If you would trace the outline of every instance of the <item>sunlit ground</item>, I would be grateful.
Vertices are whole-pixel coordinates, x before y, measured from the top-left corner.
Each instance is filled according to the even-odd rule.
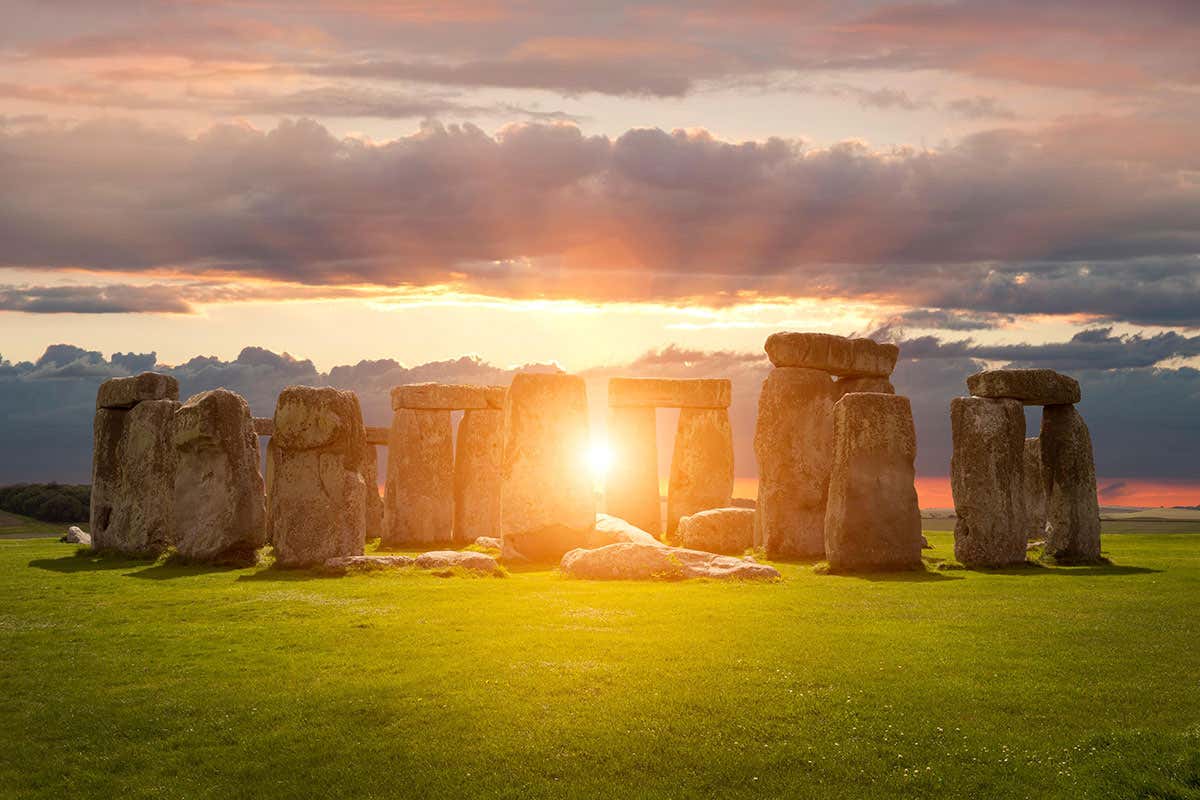
[[[955,570],[865,578],[817,575],[808,564],[783,564],[778,584],[584,582],[564,579],[549,569],[514,573],[505,578],[438,578],[422,572],[325,579],[306,572],[210,569],[74,556],[75,547],[48,540],[0,541],[0,797],[103,797],[648,797],[1195,798],[1200,784],[1200,685],[1195,678],[1200,636],[1200,535],[1105,535],[1104,547],[1114,566],[978,572]],[[950,557],[951,535],[933,532],[934,558]]]

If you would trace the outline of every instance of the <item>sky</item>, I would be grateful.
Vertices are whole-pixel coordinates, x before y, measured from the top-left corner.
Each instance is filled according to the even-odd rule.
[[[775,330],[815,330],[898,342],[903,351],[895,382],[915,402],[923,505],[948,505],[948,404],[969,373],[985,366],[1049,366],[1080,377],[1106,503],[1140,505],[1200,503],[1200,109],[1200,6],[1189,2],[657,2],[372,2],[368,0],[0,1],[0,377],[10,429],[38,416],[64,384],[127,369],[115,354],[153,354],[152,364],[179,369],[198,356],[236,365],[247,346],[313,366],[308,380],[328,380],[363,361],[451,375],[464,356],[503,375],[524,364],[552,364],[589,375],[628,374],[734,377],[747,401],[734,431],[751,430],[765,337]],[[752,480],[755,464],[742,447],[737,474]]]

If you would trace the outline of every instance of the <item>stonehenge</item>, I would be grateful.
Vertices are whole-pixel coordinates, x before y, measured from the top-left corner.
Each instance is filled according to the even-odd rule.
[[[821,558],[826,555],[826,511],[834,451],[834,406],[840,397],[866,392],[895,394],[889,379],[899,356],[898,346],[819,333],[780,332],[770,335],[763,346],[773,367],[761,387],[754,447],[759,467],[759,491],[754,539],[772,557]]]
[[[595,497],[591,477],[581,461],[589,443],[586,385],[581,377],[562,373],[520,373],[515,376],[504,401],[504,442],[501,475],[501,537],[504,547],[534,561],[556,560],[569,550],[582,545],[595,522]]]
[[[157,373],[146,372],[136,376],[109,379],[99,386],[93,432],[93,456],[90,530],[94,548],[132,555],[158,555],[172,544],[172,510],[176,453],[172,440],[172,423],[178,403],[179,387],[175,378]]]
[[[921,568],[922,528],[915,483],[916,436],[909,399],[886,393],[848,393],[834,407],[834,453],[824,531],[826,556],[831,571],[911,570]]]
[[[955,555],[967,566],[995,567],[1023,563],[1026,540],[1038,536],[1045,536],[1044,555],[1053,560],[1072,563],[1091,563],[1100,560],[1100,526],[1093,453],[1089,431],[1075,405],[1082,398],[1078,381],[1049,369],[993,369],[976,373],[966,380],[972,397],[955,399],[950,403],[953,436],[952,487],[956,512]],[[1023,406],[1043,405],[1041,431],[1037,438],[1026,440]]]
[[[467,544],[479,536],[495,536],[499,526],[499,479],[505,388],[431,383],[396,386],[391,393],[393,420],[388,436],[388,461],[381,542],[388,546],[451,541]],[[457,453],[451,415],[460,409],[465,412],[458,431]]]
[[[377,562],[363,556],[366,542],[378,535],[383,545],[490,542],[507,557],[539,562],[562,560],[563,573],[600,576],[638,575],[668,562],[670,575],[763,575],[749,560],[712,561],[760,545],[772,558],[826,558],[831,572],[919,569],[923,540],[915,484],[916,437],[910,403],[890,383],[899,348],[867,340],[808,333],[776,333],[764,345],[772,366],[761,387],[753,446],[759,469],[759,497],[754,509],[730,507],[734,472],[729,379],[610,378],[607,413],[616,464],[606,477],[606,514],[597,514],[597,498],[585,458],[590,442],[587,392],[582,377],[561,373],[521,373],[506,387],[423,383],[393,387],[391,427],[365,428],[356,394],[327,387],[288,386],[278,397],[273,418],[254,418],[244,398],[223,388],[201,392],[180,405],[178,383],[168,375],[150,373],[108,380],[98,388],[94,424],[91,541],[96,549],[151,556],[173,548],[186,559],[211,563],[250,563],[268,543],[280,568],[326,565],[339,572]],[[1075,405],[1082,397],[1077,380],[1050,370],[990,369],[967,378],[970,395],[951,400],[954,557],[971,569],[1024,564],[1028,539],[1043,538],[1045,558],[1065,564],[1102,561],[1094,456],[1089,430]],[[664,519],[657,466],[656,413],[662,407],[679,409]],[[473,559],[448,550],[425,555],[435,570]],[[1040,435],[1026,439],[1024,407],[1043,406]],[[386,495],[378,496],[376,446],[387,446]],[[266,480],[259,468],[259,436],[268,436]],[[462,412],[456,435],[452,415]]]
[[[363,476],[366,444],[358,398],[353,393],[330,388],[291,386],[280,392],[274,416],[274,433],[268,446],[266,520],[268,541],[273,545],[277,565],[288,567],[319,565],[332,558],[364,554],[366,521],[366,488]]]
[[[264,481],[259,469],[259,445],[248,403],[240,396],[223,388],[196,394],[174,412],[173,442],[176,452],[172,514],[176,550],[184,557],[198,561],[243,563],[252,562],[256,551],[265,543]]]
[[[609,440],[615,452],[615,463],[607,478],[605,493],[606,511],[658,536],[663,530],[656,443],[656,408],[680,408],[680,412],[669,474],[666,533],[672,538],[681,516],[728,505],[733,495],[733,444],[728,412],[732,391],[729,379],[672,379],[611,377],[608,384]]]

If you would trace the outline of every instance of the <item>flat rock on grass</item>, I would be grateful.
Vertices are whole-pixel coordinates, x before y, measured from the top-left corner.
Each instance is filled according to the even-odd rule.
[[[680,519],[677,536],[685,548],[721,553],[742,553],[753,544],[755,509],[727,507],[707,510]]]
[[[343,574],[354,571],[381,571],[409,567],[414,564],[414,559],[408,556],[400,555],[360,555],[339,557],[328,559],[323,566],[324,571],[334,574]]]
[[[693,578],[752,580],[774,580],[781,576],[775,568],[752,561],[683,548],[665,547],[634,543],[618,543],[594,549],[578,549],[568,552],[562,559],[560,570],[569,577],[596,580],[618,579],[625,580],[679,580]]]
[[[499,565],[495,558],[489,555],[472,551],[432,551],[419,555],[415,560],[415,566],[422,569],[437,570],[446,570],[456,567],[487,574],[496,574],[499,570]]]

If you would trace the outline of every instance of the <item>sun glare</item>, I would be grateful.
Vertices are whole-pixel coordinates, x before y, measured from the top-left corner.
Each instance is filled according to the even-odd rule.
[[[612,465],[613,459],[613,454],[607,442],[600,440],[594,440],[589,444],[586,454],[586,460],[594,478],[598,480],[605,477]]]

